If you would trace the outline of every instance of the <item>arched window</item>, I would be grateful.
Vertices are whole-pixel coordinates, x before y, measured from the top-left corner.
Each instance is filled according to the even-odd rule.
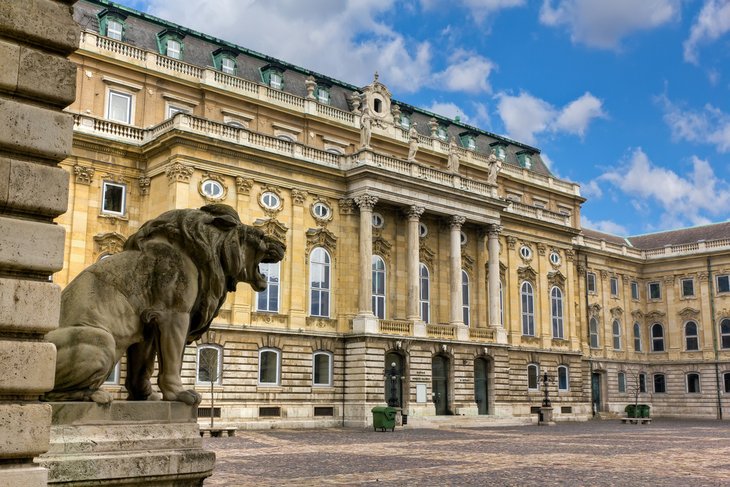
[[[640,323],[635,322],[633,326],[634,344],[634,348],[636,352],[640,352],[642,351],[641,328],[639,324]]]
[[[662,352],[665,350],[664,343],[664,337],[663,326],[658,323],[651,326],[652,346],[652,352]]]
[[[557,287],[553,287],[551,291],[551,315],[553,338],[562,339],[564,338],[563,313],[563,304],[562,291]]]
[[[654,384],[654,393],[666,393],[666,379],[664,374],[658,373],[659,374],[654,374],[653,378]]]
[[[310,254],[310,316],[330,317],[330,294],[331,290],[330,273],[331,259],[329,254],[323,247],[315,247]]]
[[[621,349],[621,326],[619,320],[615,319],[612,323],[613,343],[613,347],[616,351]]]
[[[527,368],[528,378],[528,390],[539,390],[539,366],[536,364],[529,364]]]
[[[686,377],[687,385],[687,393],[701,393],[700,382],[700,373],[688,373]]]
[[[222,366],[222,348],[215,345],[201,345],[197,347],[197,371],[196,382],[210,384],[211,382],[215,384],[221,384]]]
[[[377,255],[372,255],[372,305],[373,313],[380,319],[385,319],[385,301],[386,279],[385,264],[383,258]]]
[[[257,305],[256,309],[259,311],[270,312],[274,313],[279,312],[280,269],[280,262],[275,263],[263,263],[259,264],[259,270],[266,279],[267,285],[266,290],[257,293]]]
[[[333,362],[332,357],[332,353],[325,351],[318,351],[313,354],[313,386],[332,386],[332,366]]]
[[[595,317],[591,317],[589,323],[590,345],[591,348],[599,348],[599,341],[598,322]]]
[[[258,385],[271,386],[279,385],[280,381],[280,352],[277,350],[268,348],[259,350],[259,366]]]
[[[462,270],[462,300],[463,318],[463,322],[468,326],[470,323],[470,298],[469,279],[468,275],[466,271]]]
[[[562,366],[558,366],[557,373],[558,371],[558,391],[569,391],[569,380],[568,367],[564,365],[560,365]]]
[[[723,383],[724,387],[723,389],[725,393],[730,393],[730,372],[727,372],[723,374]]]
[[[526,281],[521,286],[521,305],[522,327],[522,335],[535,336],[534,308],[534,297],[532,284]]]
[[[421,263],[419,268],[420,284],[420,310],[421,320],[427,323],[430,323],[430,281],[428,269],[425,264]]]
[[[618,375],[618,392],[621,393],[625,393],[626,391],[626,377],[624,372],[619,372]]]
[[[723,319],[721,322],[721,348],[726,349],[730,349],[730,319]]]
[[[695,351],[699,350],[699,344],[698,327],[696,322],[692,321],[688,321],[685,325],[685,331],[686,351]]]

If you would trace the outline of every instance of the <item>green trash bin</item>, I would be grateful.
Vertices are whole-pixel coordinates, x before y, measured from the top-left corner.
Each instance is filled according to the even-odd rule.
[[[373,426],[375,431],[379,430],[384,431],[390,429],[394,431],[396,420],[397,409],[392,407],[382,406],[372,408],[373,418]]]
[[[639,404],[637,408],[637,417],[645,418],[649,418],[650,416],[650,406],[645,404]]]
[[[625,411],[627,415],[628,418],[633,418],[638,417],[636,405],[632,404],[630,404],[625,407]]]

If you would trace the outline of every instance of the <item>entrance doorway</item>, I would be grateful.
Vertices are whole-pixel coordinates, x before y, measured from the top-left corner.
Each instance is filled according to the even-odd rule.
[[[432,391],[436,414],[439,415],[445,415],[449,414],[448,403],[448,386],[449,364],[448,358],[440,355],[435,355],[432,360]]]
[[[592,409],[594,414],[601,411],[601,405],[602,401],[601,394],[601,374],[597,372],[592,372]]]
[[[475,401],[478,407],[478,414],[483,415],[489,414],[488,395],[488,361],[483,358],[477,358],[474,362],[474,387]]]
[[[385,370],[384,392],[384,396],[386,404],[396,407],[403,407],[403,386],[404,364],[404,359],[402,355],[396,352],[389,352],[385,354],[384,372]]]

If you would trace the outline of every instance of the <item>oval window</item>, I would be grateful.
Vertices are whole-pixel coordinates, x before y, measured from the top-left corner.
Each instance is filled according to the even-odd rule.
[[[462,246],[465,245],[467,242],[467,238],[466,234],[462,231],[461,230],[460,235],[461,244]]]
[[[321,202],[316,202],[312,208],[312,212],[315,218],[320,219],[325,219],[329,217],[331,212],[330,208],[326,204]]]
[[[375,228],[382,228],[384,225],[384,219],[380,213],[373,213],[372,220],[372,226]]]
[[[522,246],[519,251],[522,258],[527,259],[531,258],[532,256],[532,250],[527,246]]]
[[[266,208],[271,209],[275,209],[279,207],[281,202],[279,196],[272,192],[264,192],[261,197],[261,204]]]
[[[556,265],[560,264],[561,260],[560,256],[556,251],[551,252],[551,253],[549,258],[551,263],[555,265]]]
[[[224,192],[224,188],[220,182],[213,180],[206,180],[202,183],[201,190],[204,195],[210,198],[221,198]]]
[[[426,237],[428,233],[428,229],[426,225],[423,223],[419,223],[419,236],[422,237]]]

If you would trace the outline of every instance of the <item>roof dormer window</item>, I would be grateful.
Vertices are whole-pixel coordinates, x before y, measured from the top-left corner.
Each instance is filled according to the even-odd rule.
[[[275,89],[282,90],[284,87],[284,80],[283,73],[284,69],[278,66],[268,65],[260,69],[261,71],[262,81],[267,85]]]
[[[111,8],[102,10],[98,15],[99,21],[99,33],[105,36],[123,42],[126,16],[123,12],[116,9]]]
[[[532,161],[533,153],[528,151],[522,151],[517,153],[517,158],[520,166],[526,169],[531,169],[533,164],[533,159]]]
[[[174,59],[182,60],[184,48],[183,41],[185,34],[176,30],[166,29],[158,34],[158,44],[159,52],[164,55]]]
[[[507,145],[502,142],[495,142],[491,144],[490,145],[494,153],[497,158],[503,161],[505,160],[506,156],[506,146]]]
[[[409,130],[411,126],[411,119],[409,115],[404,113],[401,113],[400,118],[400,126],[405,130]]]
[[[329,104],[330,102],[330,93],[328,87],[322,86],[318,86],[317,89],[317,101],[322,104]]]
[[[235,75],[237,66],[236,61],[237,52],[223,48],[220,48],[212,53],[214,67],[218,70],[226,74]]]
[[[447,129],[443,126],[439,126],[437,129],[437,137],[442,140],[446,141],[448,137]]]
[[[459,136],[462,147],[472,150],[476,150],[476,144],[474,134],[470,133],[463,133]]]

